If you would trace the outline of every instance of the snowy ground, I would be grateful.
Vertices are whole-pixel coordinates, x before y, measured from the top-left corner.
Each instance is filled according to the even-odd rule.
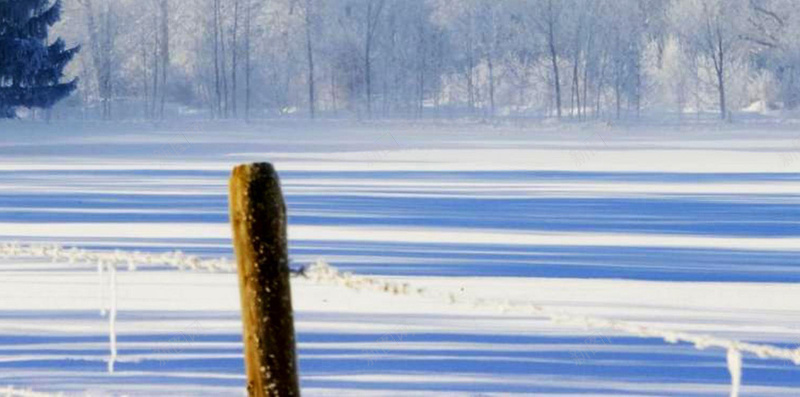
[[[239,162],[273,161],[281,174],[289,206],[291,254],[296,265],[322,258],[342,269],[400,279],[438,291],[453,291],[460,299],[491,298],[522,300],[570,311],[666,328],[794,348],[800,341],[800,124],[754,120],[730,126],[715,124],[627,126],[534,124],[483,125],[418,123],[272,122],[256,126],[225,124],[166,125],[85,123],[51,126],[21,122],[0,122],[0,241],[53,242],[86,248],[155,251],[181,250],[206,257],[231,256],[225,189],[230,168]],[[397,297],[296,280],[294,288],[302,384],[305,395],[534,394],[726,395],[731,387],[724,352],[606,332],[607,343],[597,343],[597,333],[540,318],[413,297]],[[144,267],[118,273],[119,361],[114,375],[107,374],[108,320],[99,314],[96,269],[90,265],[70,265],[23,258],[0,258],[0,386],[84,395],[241,395],[244,383],[236,281],[232,274],[210,274]],[[800,366],[745,355],[743,395],[798,395]]]

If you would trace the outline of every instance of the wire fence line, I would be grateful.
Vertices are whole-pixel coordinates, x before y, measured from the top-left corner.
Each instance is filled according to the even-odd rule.
[[[401,296],[418,296],[439,301],[449,305],[464,305],[475,308],[486,308],[512,314],[543,317],[559,325],[576,326],[585,329],[614,331],[636,337],[661,339],[670,344],[687,343],[699,350],[714,348],[725,350],[727,366],[731,377],[731,396],[739,396],[742,372],[742,353],[749,353],[759,358],[789,361],[795,365],[800,365],[800,348],[791,349],[765,344],[757,344],[703,334],[696,334],[665,329],[606,318],[572,314],[560,309],[548,307],[531,302],[475,298],[463,299],[453,292],[433,290],[406,282],[340,271],[321,259],[307,266],[292,271],[293,276],[305,278],[315,283],[339,286],[358,291],[371,291]],[[109,371],[113,372],[113,363],[117,357],[114,318],[116,314],[115,290],[116,286],[115,272],[118,266],[124,266],[130,271],[137,271],[137,265],[168,266],[183,270],[232,273],[236,271],[236,263],[227,259],[204,259],[177,251],[161,253],[147,253],[135,251],[93,251],[73,247],[67,248],[52,244],[23,244],[8,242],[0,244],[0,257],[29,258],[45,259],[57,262],[96,264],[101,275],[99,286],[103,284],[102,272],[105,267],[110,273],[108,287],[111,291],[112,300],[109,324],[110,342]],[[101,313],[105,312],[104,302],[101,306]]]
[[[65,397],[65,393],[50,393],[36,392],[31,389],[23,389],[15,388],[11,386],[8,386],[4,388],[0,388],[0,396],[5,397]]]
[[[49,259],[55,262],[61,261],[71,263],[79,263],[105,265],[125,266],[130,270],[136,270],[138,265],[162,266],[174,267],[183,270],[218,272],[236,272],[236,267],[234,263],[224,258],[214,259],[202,259],[197,256],[184,254],[180,251],[173,251],[161,253],[148,253],[137,251],[124,251],[120,250],[108,251],[94,251],[73,247],[67,248],[53,244],[20,244],[16,242],[0,243],[0,257],[23,257]]]

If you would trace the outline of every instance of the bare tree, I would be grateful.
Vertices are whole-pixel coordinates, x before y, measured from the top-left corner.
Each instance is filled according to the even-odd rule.
[[[673,23],[679,32],[683,41],[689,45],[700,55],[712,63],[718,97],[720,116],[724,121],[728,116],[726,88],[727,69],[732,60],[739,55],[736,50],[742,42],[742,28],[744,13],[743,2],[739,1],[709,0],[688,0],[676,3],[672,10]]]
[[[239,24],[239,6],[240,0],[233,0],[234,9],[232,37],[232,47],[231,84],[231,109],[234,118],[238,116],[237,105],[238,100],[237,91],[237,80],[238,58],[238,54],[239,50],[237,40]]]
[[[251,2],[253,0],[245,0],[245,78],[245,120],[249,120],[251,107],[251,97],[252,93],[251,88],[251,79],[252,75],[251,60],[252,55],[251,51],[252,29],[251,31],[252,15],[252,10],[253,6]]]
[[[102,118],[107,120],[111,118],[113,87],[112,75],[113,71],[114,41],[116,30],[113,21],[114,17],[110,2],[106,2],[100,10],[96,10],[91,0],[81,0],[85,13],[90,44],[92,62],[95,72],[95,77],[102,106]],[[98,26],[97,20],[99,16],[100,22]]]
[[[310,118],[315,118],[316,108],[315,70],[313,41],[314,21],[314,15],[313,0],[304,0],[302,7],[302,13],[305,36],[305,44],[307,68],[308,102]],[[298,0],[292,1],[292,10],[294,9],[294,5]]]
[[[552,84],[556,107],[557,117],[562,118],[562,107],[561,80],[559,66],[559,57],[560,33],[558,29],[562,24],[562,10],[563,4],[557,0],[538,0],[529,4],[534,7],[528,11],[534,16],[534,26],[536,30],[544,39],[551,66],[552,76]]]
[[[163,120],[165,107],[166,95],[167,79],[170,60],[170,33],[169,26],[170,22],[169,15],[169,4],[168,0],[160,0],[159,6],[160,16],[160,53],[161,63],[160,61],[161,72],[160,76],[161,80],[161,86],[159,118]]]
[[[222,98],[220,68],[220,56],[219,52],[220,36],[219,34],[220,30],[220,0],[213,0],[213,19],[212,23],[213,33],[213,54],[215,86],[215,99],[214,114],[218,117],[222,115]]]
[[[488,69],[489,113],[489,117],[494,117],[496,113],[496,77],[495,68],[499,55],[499,47],[501,38],[499,33],[497,3],[490,0],[485,0],[481,3],[479,24],[481,39],[481,44]]]
[[[366,96],[367,104],[367,113],[370,118],[372,115],[372,65],[373,45],[379,27],[382,11],[387,0],[366,0],[365,27],[365,47],[364,51],[365,73]]]
[[[229,88],[227,68],[227,63],[225,34],[225,21],[223,15],[222,8],[217,15],[219,19],[218,22],[219,33],[220,55],[219,60],[221,69],[220,74],[222,82],[222,106],[223,104],[222,112],[224,118],[228,118],[230,109],[229,94]]]

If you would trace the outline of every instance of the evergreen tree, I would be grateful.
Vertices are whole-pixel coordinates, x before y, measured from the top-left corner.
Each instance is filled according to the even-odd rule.
[[[64,41],[60,38],[48,45],[48,30],[60,19],[61,9],[61,1],[57,0],[53,3],[49,0],[0,0],[0,118],[14,118],[16,107],[31,107],[48,108],[67,96],[76,88],[77,79],[67,83],[61,83],[64,68],[78,51],[78,47],[67,49]]]

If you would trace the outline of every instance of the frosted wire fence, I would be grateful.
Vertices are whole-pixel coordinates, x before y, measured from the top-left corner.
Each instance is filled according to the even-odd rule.
[[[444,304],[492,308],[501,312],[544,317],[557,324],[581,327],[587,329],[600,329],[611,330],[641,338],[657,338],[671,344],[688,343],[699,349],[716,348],[725,350],[728,370],[731,377],[731,396],[738,396],[741,383],[742,369],[742,353],[749,353],[763,359],[785,360],[800,366],[800,348],[793,350],[765,344],[755,344],[707,335],[673,331],[605,318],[577,315],[529,302],[517,302],[498,300],[476,299],[466,300],[458,299],[455,293],[444,291],[433,291],[410,284],[342,272],[320,260],[299,271],[293,271],[293,275],[305,277],[316,283],[334,285],[355,290],[367,290],[401,296],[415,295],[440,301]],[[126,267],[128,271],[136,271],[136,264],[171,266],[182,270],[220,272],[236,272],[236,264],[226,259],[204,259],[178,251],[163,253],[148,253],[128,251],[92,251],[75,248],[67,248],[56,245],[23,245],[16,243],[0,243],[0,257],[14,257],[47,259],[58,262],[97,264],[98,273],[98,293],[101,314],[109,317],[109,346],[108,371],[113,372],[117,354],[115,325],[116,313],[116,272],[118,267]],[[103,271],[109,272],[108,285],[110,305],[105,300]],[[10,388],[7,395],[14,396],[30,396],[42,394],[11,394],[20,392]]]
[[[0,388],[0,397],[66,397],[63,393],[54,394],[37,392],[31,390],[25,389],[19,389],[9,386],[4,388]]]

